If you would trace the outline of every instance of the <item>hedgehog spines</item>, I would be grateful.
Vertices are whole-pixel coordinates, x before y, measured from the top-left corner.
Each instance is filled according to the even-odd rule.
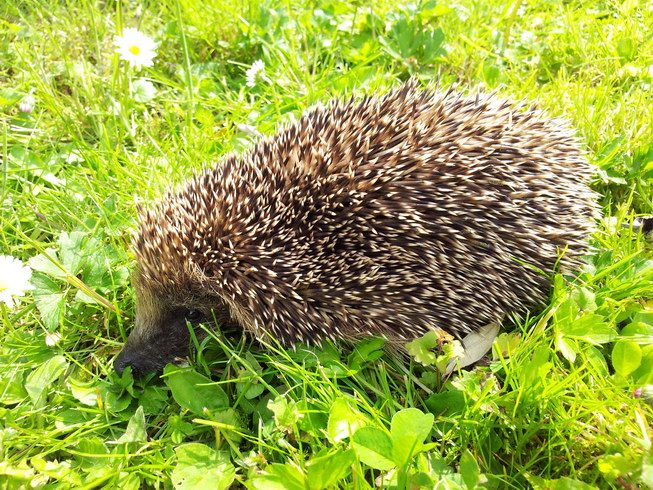
[[[287,344],[330,338],[357,338],[370,332],[401,340],[413,338],[437,327],[459,336],[496,320],[508,311],[520,311],[544,300],[550,279],[518,263],[522,262],[551,273],[561,248],[569,246],[567,261],[573,264],[586,249],[596,209],[594,193],[588,187],[591,169],[567,127],[524,104],[512,105],[492,95],[420,90],[413,81],[380,97],[343,100],[311,109],[294,124],[259,142],[241,157],[230,155],[220,165],[206,170],[143,214],[134,246],[142,285],[168,302],[188,304],[183,292],[208,304],[218,297],[239,324],[253,333],[269,332]]]

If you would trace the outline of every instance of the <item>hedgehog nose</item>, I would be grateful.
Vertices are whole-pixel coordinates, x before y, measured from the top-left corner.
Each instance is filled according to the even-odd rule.
[[[124,371],[128,366],[132,366],[132,373],[133,377],[138,377],[138,370],[135,365],[136,357],[125,350],[122,350],[114,362],[114,368],[118,375],[122,376]]]

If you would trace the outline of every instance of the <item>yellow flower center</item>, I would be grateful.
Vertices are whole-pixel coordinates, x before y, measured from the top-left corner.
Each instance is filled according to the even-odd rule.
[[[129,47],[129,51],[134,55],[139,55],[141,50],[139,46],[133,45]]]

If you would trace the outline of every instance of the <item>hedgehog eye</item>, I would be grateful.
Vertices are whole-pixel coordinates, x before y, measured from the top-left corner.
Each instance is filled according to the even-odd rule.
[[[186,312],[185,317],[185,319],[190,322],[195,322],[199,321],[202,317],[203,316],[201,312],[201,311],[194,309],[190,309]]]

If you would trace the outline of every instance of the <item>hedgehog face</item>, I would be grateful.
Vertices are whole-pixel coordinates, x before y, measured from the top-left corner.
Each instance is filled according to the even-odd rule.
[[[162,370],[165,365],[183,360],[188,356],[192,329],[196,338],[201,340],[207,335],[206,330],[199,326],[215,324],[231,329],[238,326],[231,318],[229,311],[221,298],[212,296],[204,297],[187,293],[183,298],[180,289],[154,291],[144,286],[142,279],[137,272],[133,279],[137,300],[135,327],[114,363],[115,370],[121,375],[127,366],[131,366],[134,377]]]
[[[137,272],[132,279],[136,294],[136,312],[135,327],[114,364],[116,370],[120,375],[127,366],[131,366],[133,375],[137,377],[150,372],[162,370],[166,364],[185,359],[189,352],[190,329],[195,328],[198,337],[204,337],[204,331],[198,328],[199,324],[210,318],[210,309],[196,306],[190,298],[188,302],[171,301],[170,297],[179,297],[179,292],[158,287],[154,289],[145,286],[142,276]]]
[[[201,337],[205,335],[203,330],[197,328],[208,316],[201,310],[175,306],[161,308],[155,311],[150,308],[143,308],[139,307],[136,319],[136,326],[114,364],[117,372],[121,374],[127,366],[131,366],[133,375],[137,377],[149,372],[160,371],[166,364],[176,362],[185,358],[189,354],[190,328],[196,328],[197,336]]]

